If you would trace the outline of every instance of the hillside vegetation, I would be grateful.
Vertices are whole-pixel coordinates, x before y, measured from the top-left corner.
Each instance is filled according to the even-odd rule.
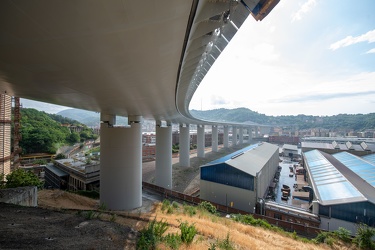
[[[95,139],[98,137],[93,134],[91,129],[77,121],[59,115],[49,114],[34,109],[24,108],[21,111],[21,132],[22,138],[20,142],[20,146],[23,150],[22,154],[39,153],[47,153],[54,154],[58,148],[63,145],[68,145],[80,142],[89,139]],[[61,125],[63,124],[68,124],[76,126],[82,126],[84,130],[79,133],[73,132],[71,133],[69,128]]]
[[[346,234],[341,235],[333,233],[324,234],[312,240],[302,238],[293,233],[286,232],[276,227],[271,227],[267,222],[251,219],[251,215],[235,218],[227,218],[220,216],[210,208],[209,204],[194,206],[166,200],[162,202],[156,202],[148,208],[146,212],[140,212],[136,210],[132,212],[106,210],[105,206],[99,206],[98,201],[85,197],[59,190],[39,190],[38,195],[38,204],[42,207],[52,209],[60,209],[66,212],[70,211],[89,220],[99,219],[106,220],[130,227],[137,231],[137,249],[242,249],[295,249],[317,250],[330,249],[368,249],[359,247],[351,242],[345,242],[347,238]],[[120,237],[114,233],[111,237],[115,239]],[[124,249],[135,249],[129,248],[124,246]]]
[[[205,120],[213,121],[232,122],[247,123],[251,124],[253,123],[265,125],[290,126],[297,127],[300,129],[321,128],[334,130],[333,129],[351,130],[362,131],[368,129],[375,129],[375,113],[365,114],[342,114],[331,116],[320,116],[304,115],[302,114],[294,116],[290,115],[286,116],[267,116],[246,108],[227,109],[223,109],[208,110],[206,111],[190,110],[190,112],[194,117]]]

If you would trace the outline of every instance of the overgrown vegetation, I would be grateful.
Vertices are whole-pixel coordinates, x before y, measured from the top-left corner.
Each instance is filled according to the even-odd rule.
[[[266,221],[261,219],[256,219],[250,214],[243,215],[241,214],[237,214],[235,215],[231,215],[231,218],[235,221],[245,224],[254,226],[258,226],[267,229],[273,229],[276,231],[280,228],[276,227],[275,227],[270,224]]]
[[[176,233],[170,233],[164,236],[165,232],[167,231],[169,227],[168,223],[162,220],[160,221],[156,221],[156,217],[155,219],[149,222],[147,228],[140,231],[140,235],[137,244],[137,249],[143,249],[147,250],[152,249],[157,249],[158,244],[163,244],[173,249],[178,249],[182,243],[189,245],[192,243],[197,232],[197,231],[194,225],[187,222],[181,222],[179,227],[181,231],[180,235]]]
[[[93,134],[92,130],[86,126],[76,121],[58,115],[48,114],[34,109],[24,108],[21,111],[21,129],[22,139],[20,142],[20,146],[23,150],[23,154],[40,153],[46,153],[55,154],[57,149],[62,145],[72,144],[90,139],[96,139],[97,135]],[[83,127],[81,133],[71,132],[66,126],[62,126],[62,124],[66,124]]]
[[[179,245],[179,241],[177,236],[172,234],[168,234],[167,236],[163,237],[163,235],[167,230],[169,226],[167,222],[163,221],[156,221],[156,217],[155,219],[148,223],[148,227],[140,231],[140,235],[138,240],[137,243],[137,249],[146,250],[152,249],[156,249],[158,243],[165,242],[170,246],[176,247],[173,249],[178,249]]]
[[[190,224],[186,221],[182,222],[183,221],[179,221],[180,223],[179,227],[181,231],[181,238],[182,242],[183,242],[189,245],[191,244],[197,232],[197,231],[194,224]]]
[[[201,209],[208,211],[210,213],[215,215],[217,213],[216,208],[216,207],[209,202],[205,201],[202,202],[197,206]]]
[[[365,224],[359,224],[358,227],[357,231],[356,236],[353,240],[354,243],[359,247],[363,249],[375,249],[375,244],[373,240],[372,239],[375,235],[375,228],[371,228],[369,227]]]
[[[375,244],[372,239],[375,235],[375,229],[370,227],[365,224],[358,224],[357,232],[355,237],[351,237],[351,232],[345,228],[339,227],[339,229],[335,231],[329,232],[320,232],[312,241],[317,244],[324,243],[332,247],[336,244],[341,242],[351,244],[356,246],[362,249],[375,249]]]
[[[15,170],[6,176],[6,181],[4,182],[0,185],[1,188],[12,188],[28,186],[37,186],[38,188],[42,188],[44,183],[41,181],[39,179],[33,172],[24,170],[20,168]],[[4,177],[0,178],[3,179],[3,178]]]

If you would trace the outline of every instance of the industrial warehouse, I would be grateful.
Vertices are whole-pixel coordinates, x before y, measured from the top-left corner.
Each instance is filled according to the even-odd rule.
[[[279,158],[279,147],[275,145],[267,143],[260,143],[251,145],[217,160],[213,161],[208,164],[201,167],[200,192],[200,198],[223,205],[232,207],[249,212],[255,212],[256,203],[265,196],[268,190],[269,184],[278,168]]]
[[[375,155],[369,155],[362,157],[357,156],[347,152],[342,152],[331,155],[318,150],[312,150],[304,153],[304,159],[307,171],[307,178],[314,190],[313,213],[319,215],[321,221],[320,228],[330,231],[336,230],[340,227],[344,227],[354,233],[356,232],[358,224],[363,223],[374,228],[375,224]]]

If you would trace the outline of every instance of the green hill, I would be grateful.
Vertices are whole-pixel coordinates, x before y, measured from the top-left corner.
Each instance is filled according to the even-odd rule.
[[[302,129],[321,128],[335,130],[335,129],[363,131],[367,129],[375,129],[375,113],[365,114],[341,114],[333,116],[320,116],[304,115],[302,114],[294,116],[268,116],[251,110],[246,108],[226,109],[219,109],[204,111],[190,110],[190,113],[195,117],[203,120],[223,122],[234,122],[252,124],[279,126],[292,126],[296,128]],[[100,123],[100,113],[77,109],[69,109],[60,112],[57,114],[66,117],[76,120],[90,127],[98,127]],[[127,124],[127,119],[123,117],[117,117],[116,125]]]
[[[94,139],[98,137],[93,134],[91,129],[77,121],[59,115],[51,114],[36,110],[37,109],[21,108],[21,132],[22,138],[20,141],[20,146],[23,150],[23,154],[38,153],[49,153],[54,154],[58,148],[63,145],[73,144],[88,139]],[[69,129],[61,124],[68,124],[76,126],[82,126],[83,130],[79,133],[71,133]]]
[[[100,113],[96,112],[78,109],[69,109],[61,111],[56,114],[61,116],[76,120],[85,125],[91,127],[99,127],[100,125]],[[127,125],[127,118],[125,117],[117,117],[116,120],[116,124],[119,125]]]
[[[246,108],[238,108],[234,109],[219,109],[204,111],[190,110],[190,113],[195,117],[200,119],[213,121],[232,122],[247,123],[251,124],[254,123],[263,125],[286,126],[292,126],[301,129],[321,128],[334,130],[335,129],[339,129],[361,131],[368,129],[375,129],[375,113],[365,114],[342,114],[331,116],[318,116],[304,115],[302,114],[294,116],[268,116],[250,110]]]

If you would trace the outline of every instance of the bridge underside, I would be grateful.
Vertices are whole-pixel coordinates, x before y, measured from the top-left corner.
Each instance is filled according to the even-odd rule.
[[[147,118],[167,120],[177,122],[189,118],[188,105],[195,90],[213,63],[250,13],[259,21],[277,4],[278,0],[216,1],[178,0],[156,1],[72,1],[17,1],[5,0],[0,2],[0,91],[9,95],[71,107],[123,116],[134,115],[141,115]]]
[[[58,1],[2,0],[0,6],[0,93],[60,105],[93,111],[101,112],[101,164],[100,168],[101,202],[106,204],[109,209],[126,210],[141,206],[142,181],[141,176],[142,141],[140,124],[142,117],[162,121],[181,124],[181,140],[180,163],[188,168],[190,140],[188,123],[215,124],[193,118],[188,111],[190,101],[199,84],[245,20],[250,14],[257,20],[262,20],[280,0],[156,0],[145,1],[107,0]],[[160,144],[156,162],[156,183],[167,188],[171,187],[171,149],[164,151],[165,147],[171,147],[171,129],[159,130],[158,140]],[[115,123],[115,115],[128,116],[131,127],[112,127]],[[199,147],[200,156],[204,158],[204,150]],[[204,136],[204,128],[200,127],[200,136]],[[227,128],[224,136],[228,138]],[[204,145],[203,139],[198,145]]]

